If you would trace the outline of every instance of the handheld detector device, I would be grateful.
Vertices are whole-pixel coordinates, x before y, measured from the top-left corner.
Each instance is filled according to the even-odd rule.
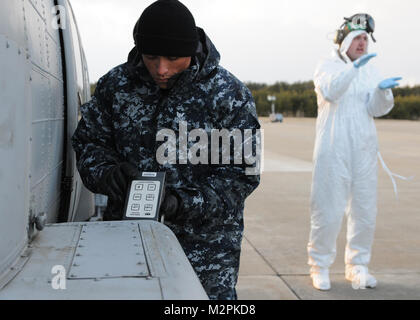
[[[160,215],[159,213],[161,204],[164,198],[165,182],[166,175],[165,172],[142,172],[139,177],[131,181],[128,187],[128,191],[125,203],[123,220],[153,220],[160,221]]]

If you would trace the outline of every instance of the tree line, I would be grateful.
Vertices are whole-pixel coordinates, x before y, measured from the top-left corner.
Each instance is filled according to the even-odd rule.
[[[267,100],[267,96],[271,95],[276,97],[275,106],[276,113],[281,113],[285,116],[306,117],[317,117],[317,101],[314,89],[314,85],[312,81],[305,82],[298,82],[290,84],[285,82],[277,82],[272,85],[250,82],[246,83],[247,87],[251,90],[257,107],[257,112],[259,116],[269,116],[271,112],[271,102]],[[395,100],[395,106],[391,112],[382,118],[391,119],[420,120],[420,85],[412,87],[401,87],[393,89]],[[96,83],[90,85],[92,95],[96,87]]]
[[[312,81],[305,82],[298,82],[290,84],[285,82],[278,82],[272,85],[250,82],[246,83],[247,87],[251,90],[257,107],[257,112],[259,116],[268,116],[271,112],[271,103],[267,98],[268,94],[276,97],[275,106],[276,113],[281,113],[285,116],[306,117],[317,117],[317,101],[314,89],[314,85]],[[395,98],[395,106],[391,112],[382,118],[393,119],[420,120],[420,86],[412,87],[401,87],[393,89],[393,93]]]

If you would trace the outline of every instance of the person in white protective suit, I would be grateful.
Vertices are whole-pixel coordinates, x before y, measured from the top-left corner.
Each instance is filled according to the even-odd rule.
[[[318,104],[318,114],[316,126],[316,138],[314,150],[314,167],[311,194],[311,229],[308,247],[308,263],[311,267],[310,272],[314,288],[321,290],[330,290],[329,269],[336,257],[336,240],[340,230],[344,214],[347,214],[347,243],[345,251],[345,279],[362,286],[374,288],[377,283],[376,279],[369,273],[367,267],[370,261],[377,211],[377,168],[378,146],[374,117],[381,117],[390,112],[394,105],[394,99],[391,89],[398,85],[400,78],[382,79],[370,61],[377,54],[368,54],[368,33],[373,39],[374,21],[368,14],[359,14],[347,19],[337,34],[335,42],[339,45],[331,58],[322,61],[315,72],[314,81]]]

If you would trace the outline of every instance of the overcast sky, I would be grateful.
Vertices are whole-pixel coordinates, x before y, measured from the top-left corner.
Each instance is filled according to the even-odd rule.
[[[204,29],[221,54],[221,64],[243,81],[273,83],[277,81],[291,82],[312,80],[313,71],[321,57],[328,56],[334,47],[332,40],[334,32],[343,22],[343,17],[364,11],[374,17],[376,24],[375,36],[377,43],[370,46],[370,52],[379,53],[374,62],[381,71],[384,77],[399,76],[405,77],[402,84],[420,84],[420,65],[419,61],[420,37],[420,25],[417,20],[420,9],[420,0],[317,0],[185,0],[181,2],[187,6],[195,17],[196,24]],[[155,1],[143,0],[70,0],[75,13],[88,63],[91,82],[95,82],[112,68],[126,61],[127,54],[133,46],[132,31],[134,26],[144,9]]]

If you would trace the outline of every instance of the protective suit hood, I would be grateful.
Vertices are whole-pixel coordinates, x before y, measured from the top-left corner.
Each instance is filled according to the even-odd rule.
[[[347,62],[351,63],[351,59],[348,57],[347,52],[351,45],[353,40],[358,36],[362,34],[367,34],[367,32],[363,30],[357,30],[349,33],[343,41],[341,45],[338,49],[337,51],[345,61],[347,64]],[[368,41],[367,52],[365,53],[368,53],[369,47],[369,43]]]

